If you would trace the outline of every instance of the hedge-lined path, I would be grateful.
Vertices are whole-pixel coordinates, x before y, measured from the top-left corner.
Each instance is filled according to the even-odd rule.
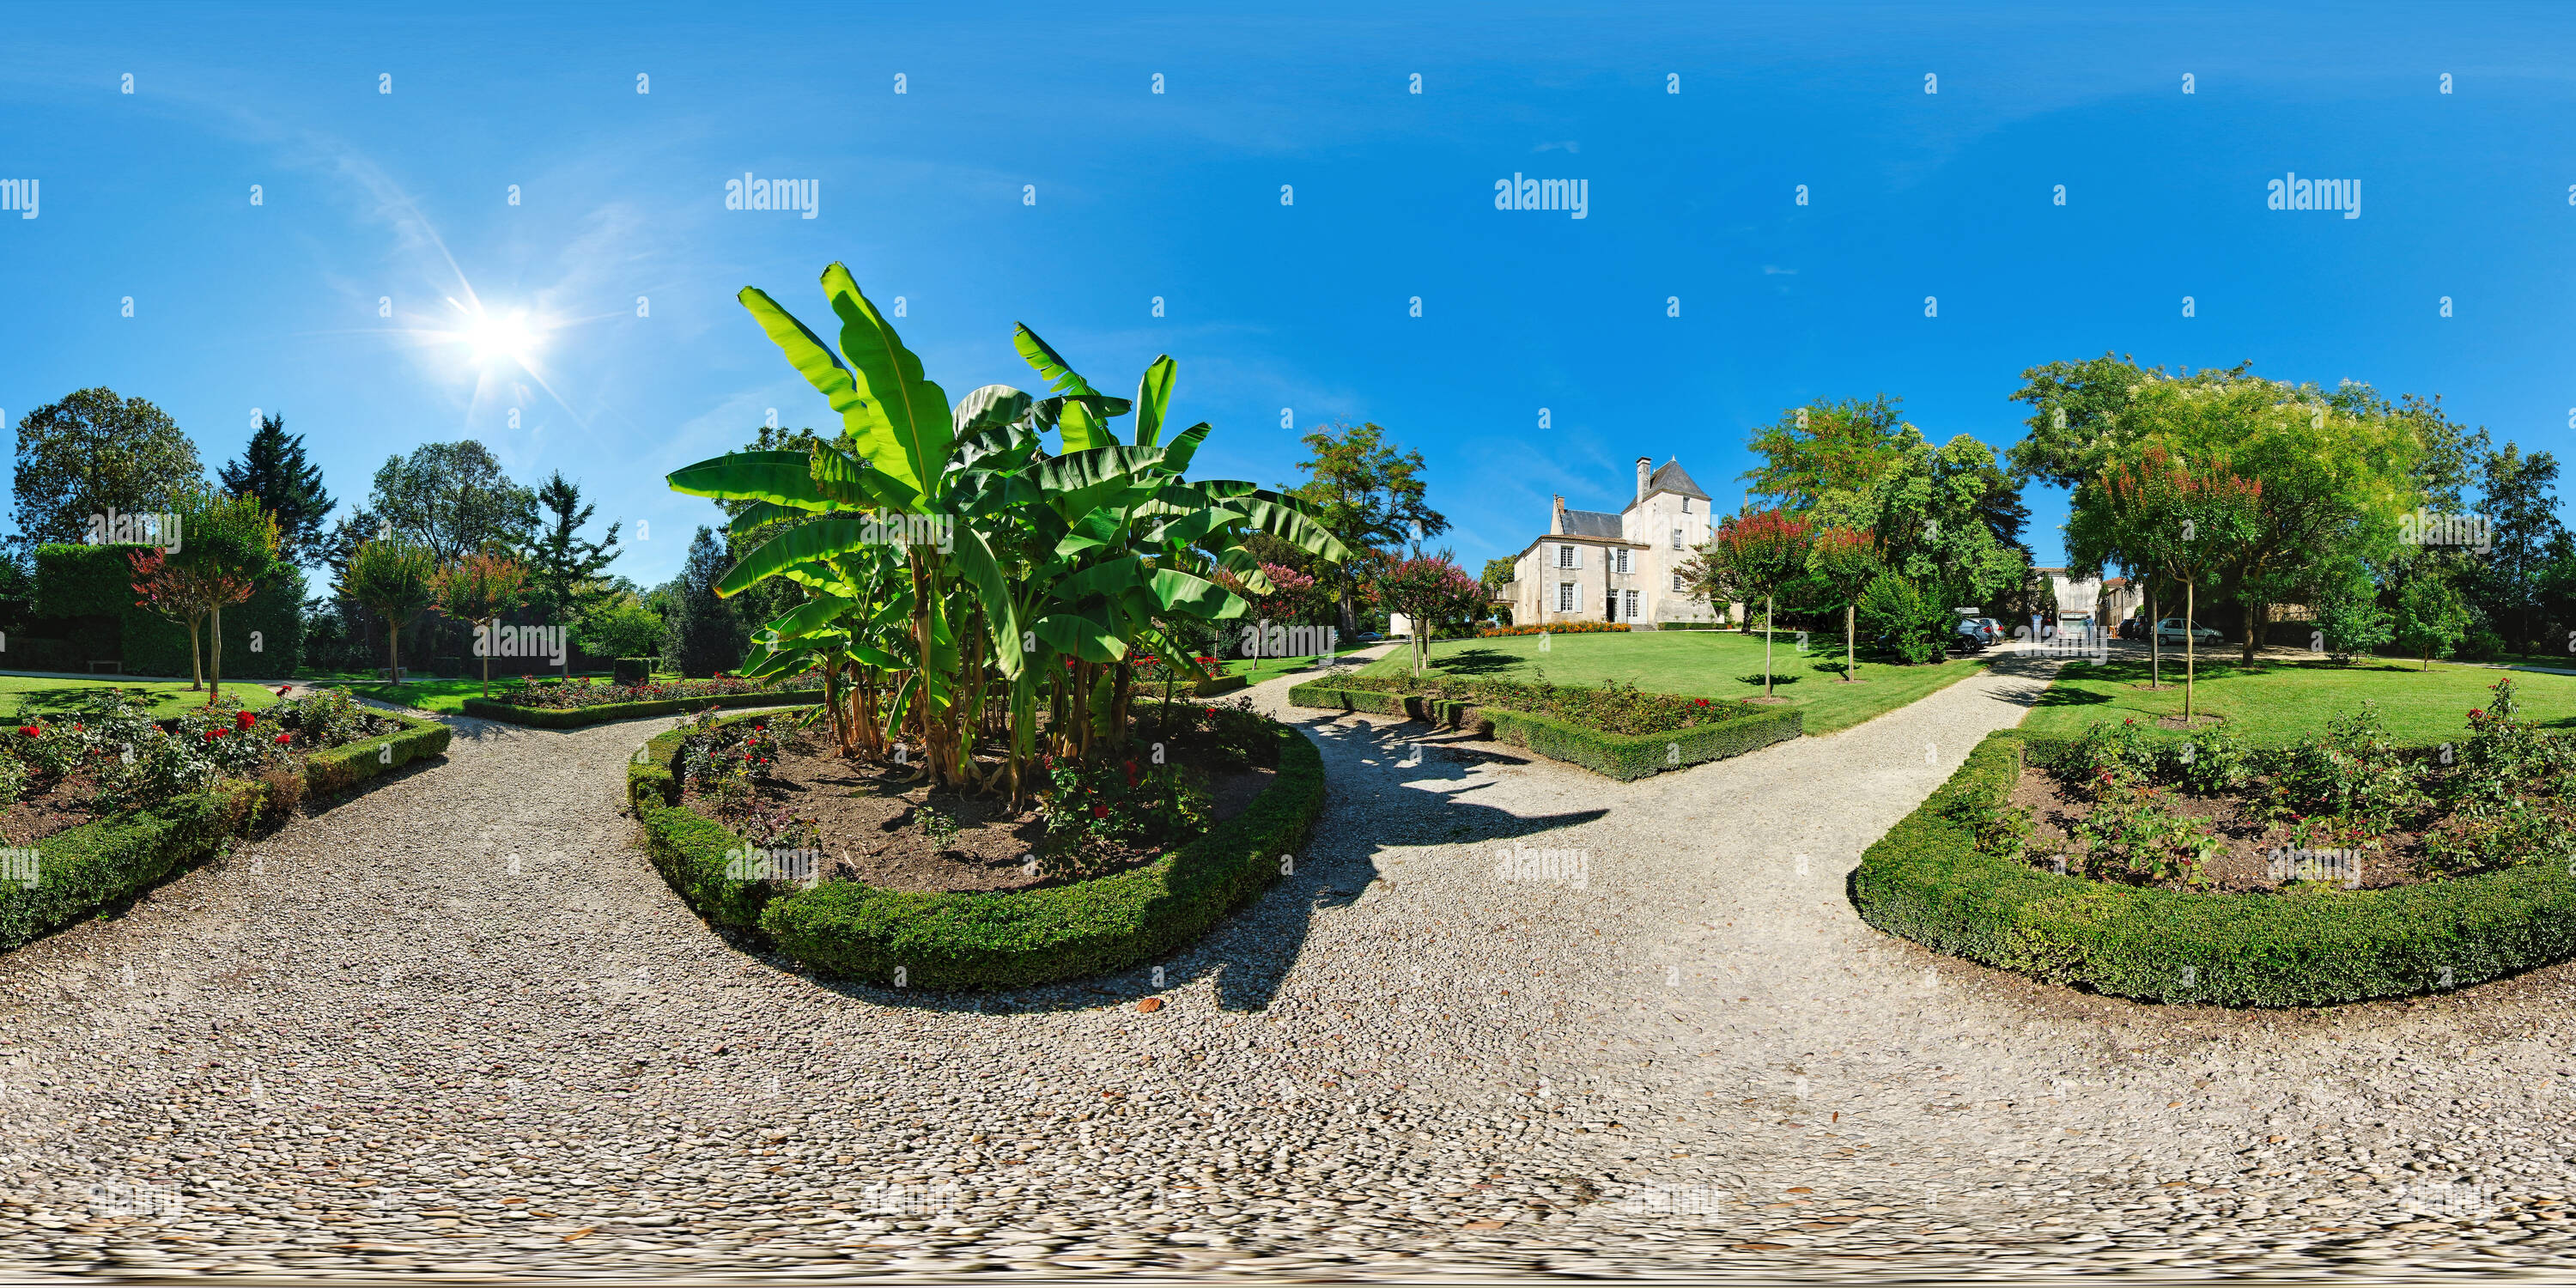
[[[547,734],[459,719],[450,761],[410,771],[150,895],[130,913],[0,956],[1,1263],[16,1268],[625,1270],[645,1276],[764,1267],[1174,1267],[1262,1272],[1757,1267],[1854,1273],[2163,1261],[2297,1264],[2307,1247],[2367,1235],[2459,1253],[2524,1232],[2402,1228],[2378,1198],[2418,1145],[2476,1159],[2477,1175],[2557,1178],[2565,1043],[2533,1028],[2566,1013],[2564,968],[2429,1003],[2358,1006],[2325,1018],[2149,1008],[2053,993],[1879,937],[1855,920],[1841,887],[1860,850],[1944,777],[1985,730],[2011,723],[2043,677],[2011,662],[1854,730],[1629,784],[1414,726],[1297,713],[1323,748],[1335,795],[1296,876],[1165,971],[976,1002],[822,986],[743,953],[682,909],[637,851],[617,806],[624,757],[664,720]],[[175,1184],[177,1214],[100,1220],[92,1185]],[[1498,879],[1501,852],[1540,876],[1583,854],[1585,883]],[[1656,1183],[1708,1215],[1623,1211]],[[1275,708],[1289,680],[1251,691]]]

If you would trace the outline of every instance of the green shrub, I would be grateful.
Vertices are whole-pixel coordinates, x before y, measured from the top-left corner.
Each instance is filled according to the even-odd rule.
[[[621,657],[613,660],[611,678],[614,683],[622,685],[642,684],[649,681],[658,659],[650,657]]]
[[[144,891],[174,871],[211,855],[223,841],[230,803],[222,793],[205,792],[175,798],[154,811],[140,811],[72,828],[38,841],[36,881],[31,887],[22,881],[0,881],[0,949],[13,948]]]
[[[1142,964],[1192,942],[1280,877],[1280,856],[1301,852],[1323,807],[1324,779],[1320,756],[1310,742],[1285,726],[1269,725],[1279,774],[1246,811],[1156,860],[1121,873],[1067,885],[975,894],[894,892],[842,880],[791,891],[728,874],[727,854],[744,844],[731,832],[691,810],[667,804],[676,790],[670,762],[681,751],[682,730],[655,737],[630,767],[628,781],[655,865],[689,904],[718,924],[759,930],[792,959],[823,974],[931,990],[1014,988],[1104,974]]]
[[[1406,695],[1373,688],[1341,688],[1353,676],[1313,681],[1291,688],[1291,705],[1402,716],[1457,727],[1473,727],[1481,733],[1623,781],[1737,755],[1802,735],[1804,715],[1795,707],[1753,707],[1730,703],[1712,703],[1705,711],[1689,699],[1678,699],[1706,722],[1661,732],[1624,735],[1550,716],[1425,694]]]
[[[2304,881],[2269,893],[2208,893],[2115,885],[2055,874],[1979,851],[1973,831],[1958,821],[1968,802],[1991,806],[2007,799],[2028,753],[2036,760],[2046,744],[2015,729],[1989,735],[1951,779],[1868,850],[1851,882],[1855,907],[1871,926],[1930,948],[2047,981],[2120,996],[2237,1006],[2315,1006],[2458,987],[2576,956],[2576,882],[2563,862],[2526,862],[2455,880],[2363,891]]]
[[[692,713],[714,707],[726,709],[804,704],[818,706],[819,690],[798,690],[759,693],[731,694],[565,708],[526,707],[469,697],[462,704],[462,714],[477,718],[499,720],[532,727],[559,730],[637,718]]]

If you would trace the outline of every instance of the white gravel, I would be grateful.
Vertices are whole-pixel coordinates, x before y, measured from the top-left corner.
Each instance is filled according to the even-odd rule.
[[[1335,794],[1311,851],[1272,895],[1161,970],[1002,997],[945,998],[818,983],[726,942],[673,899],[617,814],[623,759],[665,720],[548,734],[462,720],[449,762],[414,770],[149,895],[132,910],[0,957],[0,1270],[128,1275],[445,1270],[633,1276],[1146,1268],[1253,1276],[1754,1271],[1776,1277],[2164,1268],[2174,1273],[2556,1266],[2567,1223],[2568,967],[2428,1000],[2285,1014],[2151,1007],[2048,990],[1891,941],[1858,922],[1843,891],[1857,856],[2044,681],[2015,661],[1861,727],[1631,784],[1416,726],[1293,712],[1323,746]],[[1252,691],[1276,710],[1288,680]]]

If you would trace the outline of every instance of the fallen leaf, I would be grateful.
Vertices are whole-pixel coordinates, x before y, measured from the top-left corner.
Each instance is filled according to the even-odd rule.
[[[579,1239],[595,1231],[596,1227],[585,1227],[560,1236],[564,1241],[569,1242]]]
[[[1152,1013],[1160,1009],[1163,1004],[1162,999],[1149,997],[1138,1001],[1137,1010],[1141,1013]]]

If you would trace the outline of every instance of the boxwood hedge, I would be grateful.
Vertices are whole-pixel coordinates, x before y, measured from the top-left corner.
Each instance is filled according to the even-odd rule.
[[[1187,945],[1280,877],[1280,857],[1301,852],[1324,805],[1324,776],[1320,755],[1307,739],[1282,726],[1272,731],[1278,740],[1278,776],[1244,812],[1145,866],[1071,885],[986,893],[908,893],[843,881],[785,890],[728,875],[727,855],[744,843],[726,828],[674,802],[677,786],[671,763],[685,730],[673,730],[652,740],[629,767],[628,787],[656,867],[691,906],[716,923],[756,931],[797,962],[826,975],[935,990],[1015,988],[1105,974],[1138,965]]]
[[[727,709],[818,703],[818,690],[793,690],[776,692],[721,695],[606,704],[574,708],[542,708],[518,706],[480,698],[467,698],[462,705],[464,715],[548,729],[566,729],[613,721],[702,711],[711,705]]]
[[[1949,781],[1866,852],[1850,883],[1854,903],[1868,924],[1928,947],[2049,982],[2140,999],[2239,1006],[2316,1006],[2456,988],[2576,956],[2576,878],[2558,864],[2524,864],[2466,877],[2383,889],[2347,890],[2325,883],[2292,885],[2277,892],[2203,893],[2121,886],[2053,873],[1978,851],[1963,811],[2002,803],[2033,753],[2054,745],[2009,729],[1988,736]]]
[[[13,948],[145,891],[163,879],[214,854],[228,837],[243,832],[253,819],[269,815],[268,785],[258,782],[227,782],[210,791],[181,796],[158,806],[70,828],[37,842],[36,881],[0,880],[0,949]],[[386,715],[404,726],[400,731],[312,754],[305,760],[303,799],[331,796],[409,762],[445,752],[452,732],[443,723]]]
[[[1803,735],[1803,715],[1796,707],[1758,708],[1734,718],[1656,734],[1628,735],[1610,733],[1551,717],[1422,696],[1336,687],[1326,679],[1293,686],[1289,694],[1291,705],[1402,716],[1457,728],[1475,728],[1482,734],[1624,781],[1667,770],[1728,758]]]

